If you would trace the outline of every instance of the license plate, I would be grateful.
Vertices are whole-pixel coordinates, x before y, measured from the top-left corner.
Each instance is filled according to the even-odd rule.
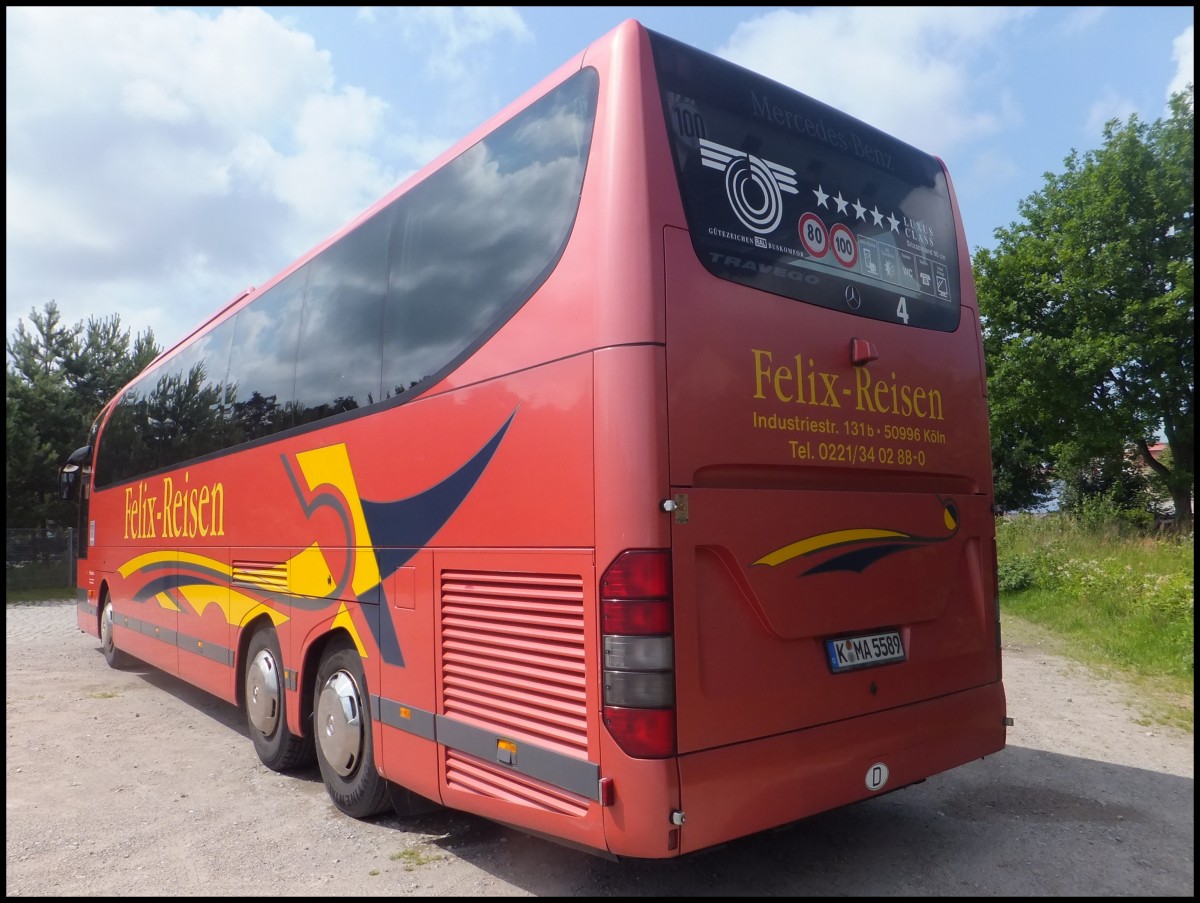
[[[826,640],[826,650],[831,670],[836,673],[905,660],[906,654],[899,632],[894,630],[877,633]]]

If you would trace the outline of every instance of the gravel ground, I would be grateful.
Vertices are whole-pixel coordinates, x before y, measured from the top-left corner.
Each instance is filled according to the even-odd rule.
[[[1142,724],[1141,701],[1128,687],[1102,679],[1031,641],[1008,642],[1003,652],[1011,727],[1006,750],[908,789],[681,860],[612,863],[464,814],[445,811],[405,821],[388,815],[369,822],[350,820],[331,807],[316,769],[282,777],[260,766],[237,709],[152,669],[109,670],[92,639],[77,630],[72,603],[6,605],[6,895],[11,896],[285,895],[534,896],[1194,896],[1194,751],[1192,734]]]

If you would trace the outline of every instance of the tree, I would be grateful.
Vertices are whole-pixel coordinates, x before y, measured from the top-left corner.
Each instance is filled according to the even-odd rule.
[[[1044,188],[1019,204],[1024,221],[996,230],[997,248],[977,250],[974,263],[989,369],[989,396],[993,409],[993,433],[1023,440],[994,445],[997,473],[1019,485],[1037,485],[1037,468],[1050,462],[1060,477],[1086,459],[1110,462],[1132,446],[1146,467],[1161,478],[1171,493],[1178,522],[1190,527],[1194,472],[1194,131],[1193,86],[1171,98],[1169,117],[1147,125],[1134,115],[1124,124],[1112,119],[1105,128],[1103,148],[1082,155],[1070,152],[1063,175],[1046,174]],[[1161,434],[1171,450],[1170,466],[1152,457],[1149,448]]]
[[[13,335],[6,343],[6,525],[34,527],[73,523],[73,506],[57,498],[57,471],[69,452],[87,443],[89,428],[105,403],[159,353],[151,330],[132,339],[128,330],[121,329],[119,317],[93,318],[70,327],[63,323],[56,302],[50,300],[41,312],[30,311],[31,329],[20,319]]]
[[[157,356],[160,350],[155,343],[152,330],[131,339],[129,331],[121,328],[119,316],[114,315],[103,319],[89,318],[88,323],[76,326],[76,341],[71,354],[63,362],[64,378],[75,395],[90,427],[91,420],[114,395]]]

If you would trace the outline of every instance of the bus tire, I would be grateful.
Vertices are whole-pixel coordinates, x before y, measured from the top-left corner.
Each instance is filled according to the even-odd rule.
[[[249,732],[260,761],[271,770],[285,772],[311,762],[313,754],[313,738],[297,736],[289,729],[286,716],[285,683],[278,637],[273,627],[267,626],[255,631],[247,648],[243,690],[243,703]]]
[[[314,731],[318,764],[330,799],[339,810],[353,818],[365,818],[388,810],[392,807],[387,783],[379,774],[374,763],[373,734],[366,680],[359,654],[354,645],[344,637],[331,642],[324,655],[317,673],[314,713]]]
[[[113,624],[114,616],[111,598],[105,589],[102,598],[99,616],[98,629],[100,640],[100,647],[108,665],[112,668],[119,670],[128,667],[131,663],[130,657],[116,646],[115,642]]]

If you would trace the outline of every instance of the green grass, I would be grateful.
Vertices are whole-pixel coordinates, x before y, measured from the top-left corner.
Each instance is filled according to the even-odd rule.
[[[1085,526],[1070,517],[1060,514],[1042,517],[1022,516],[997,522],[997,539],[1002,611],[1007,619],[1022,619],[1051,635],[1060,652],[1106,673],[1135,683],[1145,694],[1152,720],[1193,730],[1194,650],[1194,535],[1146,535],[1114,527]]]
[[[73,601],[76,597],[76,589],[72,585],[52,588],[6,588],[6,602],[10,604],[15,603],[64,600]]]
[[[444,854],[434,854],[418,849],[407,849],[391,854],[390,859],[394,861],[399,861],[403,863],[405,871],[411,871],[415,868],[445,858]]]

